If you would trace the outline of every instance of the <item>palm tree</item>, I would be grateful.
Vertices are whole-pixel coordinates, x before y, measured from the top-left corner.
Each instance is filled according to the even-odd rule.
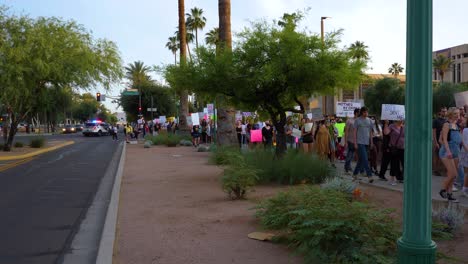
[[[450,59],[442,55],[436,55],[438,56],[434,59],[433,60],[433,67],[435,71],[439,73],[441,82],[443,82],[445,73],[449,68],[452,62]]]
[[[364,42],[358,41],[354,42],[356,43],[351,44],[350,48],[348,49],[351,53],[352,54],[352,58],[358,60],[367,60],[369,59],[368,46],[365,45]]]
[[[126,75],[125,75],[127,79],[131,81],[133,87],[138,88],[142,85],[146,83],[151,81],[151,79],[148,73],[151,71],[151,67],[144,65],[143,61],[136,61],[134,62],[129,64],[125,67]]]
[[[195,7],[191,9],[191,13],[186,13],[187,19],[187,27],[191,32],[195,31],[195,38],[196,48],[197,50],[199,46],[198,43],[198,30],[203,30],[206,24],[206,19],[203,15],[203,9],[202,9]]]
[[[194,34],[190,32],[186,32],[186,43],[187,49],[189,56],[190,60],[192,60],[191,51],[190,53],[190,48],[189,44],[192,43],[193,43],[194,39]],[[178,38],[179,35],[179,31],[177,29],[174,34]],[[180,43],[179,44],[180,46]]]
[[[177,63],[177,50],[179,49],[179,45],[178,40],[176,36],[172,37],[169,37],[167,44],[166,42],[166,47],[174,54],[175,62],[176,65]]]
[[[232,45],[231,24],[231,1],[229,0],[218,0],[219,20],[219,38],[222,44],[223,48],[226,48],[230,50],[232,49]]]
[[[205,35],[205,41],[207,45],[212,45],[216,47],[218,47],[219,43],[219,28],[217,27],[215,27],[207,33]]]
[[[388,68],[388,72],[392,74],[395,78],[402,72],[403,72],[404,68],[398,63],[393,63],[389,69]]]
[[[178,27],[179,32],[178,37],[179,35],[180,61],[181,66],[184,66],[186,63],[186,44],[187,46],[186,38],[186,34],[185,11],[185,5],[184,0],[178,0],[178,7],[179,29]],[[188,113],[188,91],[185,89],[180,89],[178,93],[180,98],[179,111],[179,127],[181,131],[188,133],[187,117]]]

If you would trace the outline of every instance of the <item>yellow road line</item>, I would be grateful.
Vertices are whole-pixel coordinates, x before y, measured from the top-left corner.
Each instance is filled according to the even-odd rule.
[[[3,166],[0,166],[0,172],[4,171],[9,169],[20,165],[28,162],[34,159],[36,157],[31,157],[29,158],[23,159],[10,163],[7,164]]]
[[[44,153],[49,152],[66,146],[76,143],[73,141],[66,141],[66,142],[47,148],[46,148],[29,153],[20,155],[12,156],[8,156],[0,157],[0,161],[6,161],[13,160],[24,159],[39,155]]]

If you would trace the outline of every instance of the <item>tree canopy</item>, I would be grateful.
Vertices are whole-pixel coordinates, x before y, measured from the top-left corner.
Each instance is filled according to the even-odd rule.
[[[365,104],[369,109],[369,113],[374,114],[380,116],[381,112],[382,104],[394,104],[405,105],[405,92],[404,85],[400,84],[399,80],[395,78],[384,78],[379,80],[378,80],[371,86],[367,89],[364,95],[364,100]]]
[[[111,83],[119,81],[122,76],[121,58],[114,42],[101,39],[94,39],[89,31],[74,21],[66,21],[53,17],[49,18],[43,17],[33,19],[25,15],[17,16],[8,14],[4,7],[0,9],[0,103],[7,106],[12,122],[8,141],[5,149],[9,149],[15,133],[17,124],[36,108],[41,101],[37,99],[43,90],[48,88],[61,89],[65,87],[71,87],[75,89],[88,89],[101,83],[107,89]]]

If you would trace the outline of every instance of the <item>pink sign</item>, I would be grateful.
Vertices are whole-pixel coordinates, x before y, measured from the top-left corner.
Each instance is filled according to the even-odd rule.
[[[258,142],[262,142],[262,131],[260,130],[251,130],[251,142],[253,143]]]

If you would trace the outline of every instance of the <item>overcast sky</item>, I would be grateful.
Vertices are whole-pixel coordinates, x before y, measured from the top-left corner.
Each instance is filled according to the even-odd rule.
[[[371,61],[368,73],[386,73],[392,63],[397,62],[405,67],[406,27],[406,0],[329,0],[325,1],[309,0],[231,0],[232,32],[239,32],[251,22],[262,18],[270,20],[280,18],[284,12],[290,13],[310,8],[307,16],[300,26],[320,35],[320,16],[330,16],[332,18],[325,20],[325,32],[343,29],[342,46],[348,46],[357,40],[362,41],[369,47]],[[8,5],[13,12],[27,14],[33,17],[42,16],[54,16],[75,20],[93,32],[95,37],[116,41],[125,64],[140,60],[149,65],[160,65],[173,63],[173,54],[165,47],[168,37],[173,35],[178,23],[177,0],[0,0],[0,4]],[[468,22],[466,18],[468,7],[468,0],[434,0],[434,20],[433,49],[437,50],[468,43]],[[206,28],[199,35],[199,40],[203,41],[205,33],[218,25],[218,0],[185,0],[186,13],[194,7],[202,8],[207,19]],[[117,94],[124,86],[114,88],[112,93]]]

